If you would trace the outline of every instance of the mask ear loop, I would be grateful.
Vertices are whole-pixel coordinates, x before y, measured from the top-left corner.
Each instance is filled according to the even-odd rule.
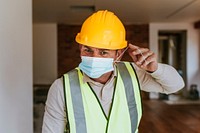
[[[123,55],[127,50],[129,47],[127,46],[121,54],[121,56],[120,54],[114,62],[121,62],[119,61],[118,61]]]
[[[143,54],[139,48],[136,49],[140,52],[140,53],[142,57],[143,58],[145,63],[147,64],[147,62]]]

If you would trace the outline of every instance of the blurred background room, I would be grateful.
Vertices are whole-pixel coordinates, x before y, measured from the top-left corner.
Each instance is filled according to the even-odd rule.
[[[155,93],[142,92],[143,102],[143,110],[144,114],[140,126],[140,133],[200,133],[200,102],[199,98],[200,86],[200,0],[178,0],[174,1],[164,0],[122,0],[124,1],[108,0],[32,0],[8,1],[0,0],[0,97],[0,133],[41,133],[42,120],[44,112],[45,103],[49,88],[53,81],[78,65],[80,61],[79,54],[79,48],[75,40],[75,36],[79,31],[84,20],[90,15],[98,10],[105,9],[112,11],[121,19],[126,29],[126,36],[128,41],[141,47],[149,48],[157,54],[159,62],[172,65],[184,79],[185,87],[180,91],[174,94],[167,95]],[[131,58],[126,53],[122,59],[126,61],[131,61]]]

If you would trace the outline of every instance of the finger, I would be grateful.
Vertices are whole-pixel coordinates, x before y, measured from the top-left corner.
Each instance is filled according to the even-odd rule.
[[[143,54],[140,52],[133,51],[129,51],[129,55],[132,57],[133,61],[134,62],[138,64],[138,65],[142,64],[142,63],[145,59],[147,57],[143,57]],[[146,55],[146,54],[145,53],[145,55]]]
[[[138,65],[139,65],[143,64],[147,57],[151,55],[153,52],[152,52],[147,48],[141,48],[135,45],[131,44],[129,44],[129,51],[128,49],[129,54],[132,58],[134,62]]]
[[[147,51],[147,52],[141,53],[141,56],[139,57],[137,62],[138,62],[138,64],[145,65],[146,66],[151,60],[152,57],[154,59],[155,57],[153,55],[155,54],[152,51]],[[153,57],[152,56],[153,56]]]
[[[139,56],[137,55],[142,55],[143,57],[143,54],[149,52],[149,49],[145,48],[139,48],[132,50],[130,48],[129,53],[131,53],[132,55]]]
[[[139,66],[143,65],[146,61],[146,60],[143,56],[139,56],[137,59],[137,61],[135,63]]]
[[[149,52],[149,49],[145,48],[138,48],[138,49],[133,51],[133,54],[136,55],[140,54],[143,55],[145,53]]]
[[[128,45],[129,49],[134,50],[138,49],[139,47],[130,43],[129,42],[129,47]]]
[[[137,46],[130,43],[129,42],[129,46],[127,47],[129,47],[129,51],[132,51],[130,52],[135,51],[139,49],[144,49]]]
[[[128,50],[129,55],[130,55],[133,60],[133,62],[136,62],[138,59],[138,57],[133,54],[132,51]]]
[[[133,62],[137,62],[138,59],[137,56],[131,56],[133,60]]]
[[[152,63],[152,62],[156,62],[156,56],[153,52],[152,54],[146,57],[145,60],[146,61],[143,61],[141,66],[144,67],[145,67]]]
[[[154,53],[148,50],[149,49],[144,49],[143,52],[143,54],[139,49],[136,51],[139,51],[139,53],[137,52],[137,54],[135,50],[133,53],[134,56],[135,54],[138,58],[137,62],[139,63],[137,64],[143,64],[143,62],[147,60],[145,59],[149,57],[147,56],[150,56]]]
[[[146,59],[154,54],[152,51],[148,51],[143,53],[142,52],[143,59],[146,60],[148,60]]]

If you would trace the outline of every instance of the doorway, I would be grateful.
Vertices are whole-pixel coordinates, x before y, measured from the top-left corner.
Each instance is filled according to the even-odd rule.
[[[187,31],[185,30],[178,30],[174,31],[170,30],[160,30],[159,33],[159,44],[158,48],[159,48],[158,58],[159,62],[173,66],[183,78],[186,85],[187,82],[186,79],[186,38]],[[187,96],[187,92],[186,87],[179,92],[178,91],[178,95],[185,97]],[[164,95],[164,98],[167,98],[167,96],[165,97]]]

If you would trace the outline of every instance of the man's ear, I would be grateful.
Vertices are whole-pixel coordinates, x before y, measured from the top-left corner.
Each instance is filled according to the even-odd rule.
[[[121,60],[122,57],[120,57],[123,51],[122,49],[120,49],[116,51],[116,58],[115,58],[115,61],[117,59],[117,60]],[[120,58],[119,58],[120,57]]]
[[[118,49],[120,50],[117,50],[117,57],[119,57],[122,53],[122,49]]]

